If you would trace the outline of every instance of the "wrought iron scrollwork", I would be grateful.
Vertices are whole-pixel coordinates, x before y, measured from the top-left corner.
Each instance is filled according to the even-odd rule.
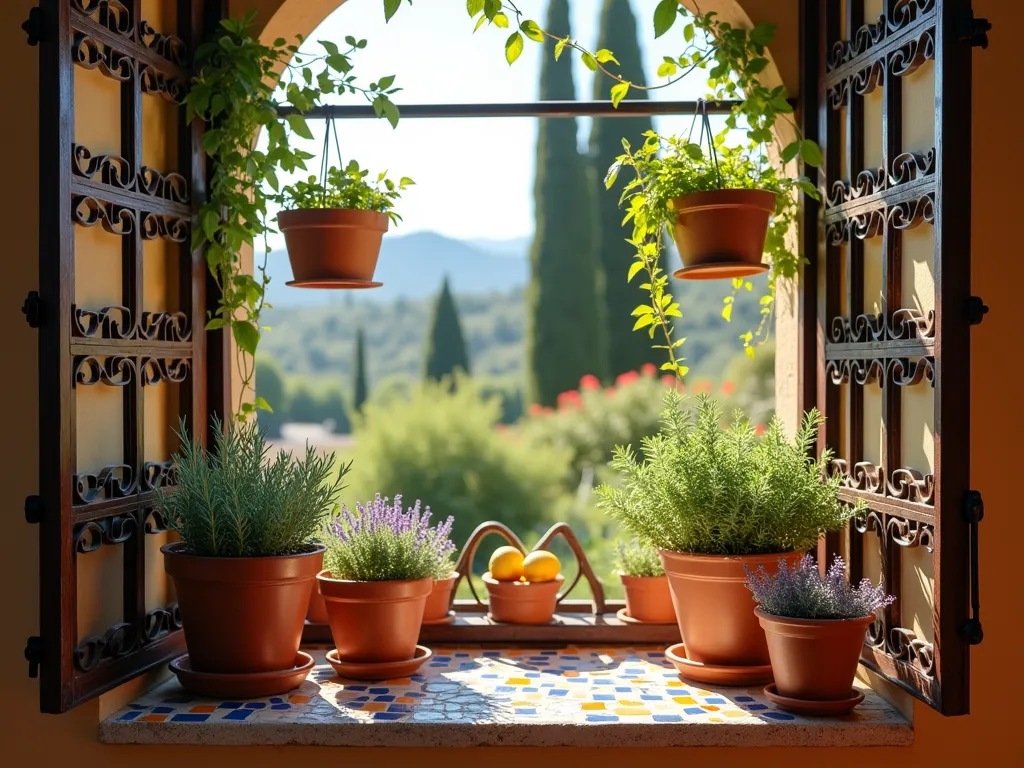
[[[142,65],[139,74],[141,92],[162,96],[175,103],[182,103],[188,91],[187,81],[169,74],[151,65]]]
[[[148,340],[156,340],[176,342],[188,341],[191,337],[191,330],[187,315],[183,312],[161,312],[157,313],[143,312],[138,329],[138,337]]]
[[[72,215],[74,223],[84,226],[90,227],[99,223],[106,232],[120,236],[130,234],[135,230],[136,218],[133,210],[112,202],[102,201],[94,197],[85,195],[73,195],[72,200]]]
[[[135,334],[135,327],[131,310],[123,306],[107,306],[97,310],[84,309],[76,307],[73,313],[73,335],[82,338],[97,338],[121,340],[125,340],[133,338]]]
[[[911,630],[899,627],[895,627],[889,631],[886,645],[886,650],[897,660],[911,665],[927,678],[934,678],[935,674],[933,645],[921,639]]]
[[[74,666],[81,672],[88,672],[98,667],[101,663],[116,660],[128,655],[139,647],[139,636],[136,627],[127,622],[114,625],[101,637],[91,636],[78,643],[74,655]]]
[[[934,474],[923,474],[918,470],[907,468],[895,469],[886,484],[889,495],[894,498],[908,500],[923,504],[933,504],[935,488]]]
[[[133,35],[134,27],[129,9],[120,0],[71,0],[71,6],[74,10],[91,19],[110,31],[120,36],[130,39]]]
[[[128,385],[133,381],[136,374],[136,363],[134,357],[116,356],[100,357],[88,355],[75,358],[73,373],[73,381],[75,386],[90,386],[98,384],[121,387]]]
[[[135,69],[133,61],[130,56],[86,34],[80,32],[75,34],[72,46],[72,57],[76,64],[86,69],[97,69],[109,78],[122,82],[127,82],[133,77]]]
[[[155,489],[174,485],[176,481],[173,462],[148,462],[144,465],[142,477],[142,489],[145,491],[155,490]]]
[[[114,545],[121,544],[129,540],[135,533],[137,529],[137,521],[134,514],[119,514],[105,519],[88,521],[75,527],[74,538],[76,552],[83,554],[95,551],[103,545]]]
[[[151,611],[144,617],[144,626],[143,643],[149,643],[173,631],[181,629],[182,625],[179,607],[176,603],[163,608]]]
[[[136,171],[124,157],[113,154],[102,154],[94,155],[89,148],[76,142],[72,147],[72,172],[75,176],[100,182],[119,190],[134,191],[148,196],[183,204],[189,203],[189,193],[187,181],[181,174],[170,172],[164,173],[145,165]]]
[[[189,221],[185,218],[171,215],[148,212],[142,212],[142,236],[144,240],[150,240],[161,238],[180,243],[186,242],[189,235]]]
[[[149,507],[144,510],[143,515],[143,525],[144,533],[148,535],[153,535],[166,532],[169,528],[166,519],[158,507]]]
[[[140,367],[143,386],[151,386],[162,383],[181,383],[185,381],[189,373],[190,367],[190,360],[183,358],[162,358],[146,357],[141,360]]]
[[[185,66],[188,62],[188,56],[186,47],[183,41],[177,36],[158,33],[147,21],[139,21],[138,30],[138,37],[140,43],[160,56],[180,66]]]
[[[75,505],[84,505],[91,504],[104,499],[124,498],[134,494],[137,488],[137,482],[133,468],[126,464],[108,465],[96,473],[89,473],[85,472],[74,475],[72,486]]]

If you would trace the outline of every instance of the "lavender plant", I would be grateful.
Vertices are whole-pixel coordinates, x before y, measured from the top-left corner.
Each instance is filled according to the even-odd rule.
[[[814,557],[809,554],[790,570],[784,560],[780,560],[777,575],[769,575],[762,565],[755,572],[747,568],[746,585],[763,612],[776,616],[801,619],[854,619],[866,617],[895,602],[895,597],[886,594],[882,586],[875,586],[866,578],[855,587],[847,581],[845,562],[841,556],[836,556],[824,577],[820,575]]]
[[[324,563],[332,578],[353,581],[384,581],[413,580],[431,577],[437,579],[448,577],[453,568],[454,544],[449,540],[454,520],[450,515],[442,524],[430,526],[431,510],[426,506],[421,513],[421,503],[418,499],[414,506],[403,512],[401,495],[396,494],[393,503],[377,494],[372,502],[365,504],[358,503],[355,514],[344,505],[340,515],[328,525],[324,541],[327,547]]]
[[[617,565],[622,574],[631,577],[656,577],[664,575],[664,569],[656,549],[641,542],[637,539],[627,542],[619,541],[617,545]]]

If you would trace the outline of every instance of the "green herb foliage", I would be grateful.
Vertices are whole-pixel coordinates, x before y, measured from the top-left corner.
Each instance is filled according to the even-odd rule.
[[[611,466],[624,475],[623,487],[602,486],[598,489],[599,507],[645,542],[665,550],[697,554],[746,555],[805,550],[814,546],[822,533],[841,529],[859,510],[843,505],[838,497],[840,478],[825,476],[833,454],[826,450],[817,461],[810,458],[821,418],[815,410],[807,414],[794,440],[786,438],[781,421],[775,416],[761,438],[738,410],[730,426],[722,427],[724,414],[719,404],[705,395],[698,398],[696,409],[681,409],[682,394],[670,390],[666,395],[660,434],[643,440],[643,457],[638,457],[630,447],[617,447]]]
[[[305,551],[336,507],[336,499],[350,466],[342,464],[336,472],[334,454],[322,455],[307,445],[305,459],[297,459],[282,450],[273,460],[269,458],[270,447],[255,421],[225,426],[215,422],[216,441],[214,450],[208,451],[196,440],[187,438],[183,424],[180,435],[182,448],[173,458],[178,485],[168,491],[158,490],[157,504],[169,527],[180,535],[188,554],[214,557],[260,557],[286,555]]]
[[[398,222],[402,219],[393,209],[403,190],[414,183],[409,177],[402,177],[397,184],[387,177],[387,172],[382,172],[372,181],[368,180],[369,170],[361,169],[357,161],[351,160],[344,169],[332,167],[327,171],[325,184],[315,176],[309,176],[307,180],[285,187],[275,199],[283,209],[338,209],[359,210],[386,213],[393,222]]]
[[[632,577],[657,577],[664,576],[664,569],[656,549],[639,541],[639,539],[634,539],[628,543],[619,540],[617,547],[617,568],[624,575]]]
[[[298,45],[281,38],[266,46],[252,34],[253,11],[242,19],[222,19],[216,35],[197,48],[193,65],[196,73],[185,101],[187,120],[206,123],[201,144],[214,166],[193,232],[192,249],[205,247],[206,261],[217,288],[218,305],[207,321],[207,330],[229,329],[235,341],[243,385],[239,389],[236,417],[241,418],[269,405],[257,397],[254,403],[247,402],[254,371],[253,357],[263,331],[259,317],[265,306],[266,262],[257,265],[255,276],[242,271],[241,250],[267,235],[267,190],[279,191],[278,172],[304,171],[313,154],[292,146],[291,137],[314,138],[303,114],[319,104],[324,94],[361,94],[373,107],[377,115],[396,125],[400,113],[389,97],[397,91],[392,74],[362,87],[353,73],[352,54],[366,47],[366,41],[347,36],[344,50],[333,41],[321,41],[322,56],[298,56]],[[266,149],[257,148],[254,143],[262,131],[266,136]],[[282,115],[282,107],[293,107],[294,111]]]

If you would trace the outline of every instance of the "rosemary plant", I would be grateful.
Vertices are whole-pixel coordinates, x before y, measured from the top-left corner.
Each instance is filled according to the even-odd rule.
[[[655,577],[664,576],[664,569],[656,549],[640,542],[637,538],[628,543],[619,540],[617,547],[617,568],[623,575],[633,577]]]
[[[336,507],[336,499],[351,464],[342,464],[335,478],[335,454],[321,455],[309,445],[304,458],[297,459],[283,450],[273,459],[269,458],[270,447],[255,420],[225,426],[215,422],[216,441],[214,450],[208,451],[196,440],[187,438],[183,424],[180,431],[181,447],[173,460],[178,484],[169,490],[157,489],[157,504],[169,527],[179,534],[189,554],[213,557],[267,557],[299,553],[307,549]]]
[[[810,457],[821,418],[815,410],[806,414],[794,441],[786,438],[779,418],[773,418],[762,438],[757,436],[751,424],[737,411],[730,426],[722,428],[724,414],[719,403],[702,394],[694,410],[681,408],[683,395],[671,389],[666,393],[660,433],[643,441],[642,459],[629,447],[617,447],[611,466],[625,477],[621,488],[602,485],[598,490],[599,506],[634,534],[661,549],[687,553],[725,555],[750,555],[811,549],[823,532],[841,529],[859,510],[843,505],[838,496],[840,478],[825,476],[832,454],[826,450],[816,462]]]

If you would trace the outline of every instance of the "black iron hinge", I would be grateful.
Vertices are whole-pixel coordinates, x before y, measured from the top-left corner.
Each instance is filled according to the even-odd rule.
[[[964,518],[970,527],[970,561],[971,617],[963,622],[960,628],[961,636],[971,645],[977,645],[981,643],[984,637],[980,615],[979,564],[979,549],[978,536],[979,526],[984,514],[984,507],[981,493],[970,489],[965,496],[963,510]]]
[[[42,305],[38,291],[30,291],[27,296],[21,309],[22,313],[26,316],[26,320],[31,328],[39,328],[41,323]]]
[[[27,35],[27,43],[31,46],[36,46],[42,41],[44,24],[44,14],[42,9],[38,6],[32,8],[27,19],[22,23],[21,27]]]
[[[989,308],[984,302],[981,297],[975,296],[971,296],[968,305],[968,320],[971,325],[978,325],[982,323],[985,315],[989,313]]]
[[[30,636],[27,641],[24,653],[25,658],[29,663],[28,676],[31,678],[38,678],[39,666],[42,662],[43,654],[43,642],[41,637],[37,636]]]
[[[24,509],[26,521],[30,524],[39,524],[42,519],[42,507],[40,495],[28,495],[25,500]]]
[[[957,36],[959,40],[970,43],[972,47],[980,47],[986,50],[989,43],[988,32],[992,30],[992,24],[985,18],[976,18],[970,10],[957,22]]]

